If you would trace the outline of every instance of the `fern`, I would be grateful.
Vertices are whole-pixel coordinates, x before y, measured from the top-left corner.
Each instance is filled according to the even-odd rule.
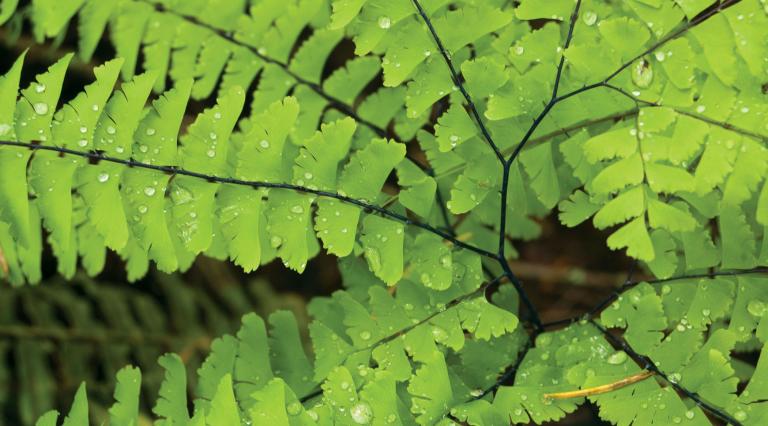
[[[734,425],[764,423],[764,359],[748,374],[736,375],[734,353],[762,350],[767,215],[764,81],[768,16],[761,1],[525,1],[313,0],[279,2],[38,0],[26,10],[37,38],[60,37],[77,14],[81,58],[90,59],[106,26],[118,57],[94,69],[95,81],[57,110],[69,55],[63,58],[18,95],[23,55],[0,82],[0,238],[12,282],[38,281],[43,237],[48,239],[64,276],[74,275],[78,257],[89,274],[100,272],[107,248],[120,253],[133,280],[146,274],[151,260],[162,271],[186,270],[198,254],[230,260],[249,271],[276,258],[298,272],[322,249],[341,258],[347,289],[310,305],[313,352],[305,353],[291,315],[273,314],[269,338],[262,319],[247,315],[239,335],[222,337],[201,369],[193,412],[187,411],[183,366],[173,354],[160,359],[167,372],[154,413],[166,424],[225,424],[274,421],[283,424],[503,424],[559,420],[590,398],[602,418],[616,424],[708,423],[706,415]],[[628,281],[582,318],[546,324],[508,263],[517,242],[539,236],[538,222],[556,207],[562,224],[572,227],[591,219],[595,229],[611,229],[607,247],[623,251],[656,278],[648,282]],[[130,368],[120,373],[112,422],[136,422],[138,376]],[[205,100],[216,91],[217,101],[181,130],[189,99]],[[331,54],[350,39],[358,56],[341,66],[328,64]],[[67,423],[87,422],[85,392],[78,393]],[[135,76],[140,49],[145,73]],[[120,73],[128,81],[114,89]]]
[[[149,397],[154,397],[162,379],[162,371],[156,364],[157,357],[167,351],[179,352],[189,366],[199,365],[204,359],[206,343],[215,336],[236,330],[240,316],[257,308],[262,313],[275,309],[261,302],[270,300],[269,290],[265,290],[263,282],[256,282],[246,288],[230,287],[208,291],[190,288],[174,277],[158,279],[152,290],[128,288],[102,281],[97,282],[79,275],[69,283],[58,280],[46,280],[43,286],[18,289],[5,288],[0,293],[3,313],[0,317],[0,352],[7,361],[0,369],[0,376],[4,377],[0,392],[0,405],[4,414],[1,424],[32,424],[37,416],[71,397],[80,381],[88,380],[92,408],[98,418],[106,410],[102,408],[109,402],[114,384],[112,373],[128,363],[134,363],[144,369],[143,388]],[[163,309],[162,299],[176,301],[170,309]],[[257,305],[249,301],[251,293],[259,295],[261,300]]]

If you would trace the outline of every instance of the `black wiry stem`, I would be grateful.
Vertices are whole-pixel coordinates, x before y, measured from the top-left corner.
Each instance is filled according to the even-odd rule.
[[[569,98],[588,91],[601,87],[608,87],[609,82],[630,66],[636,61],[649,54],[670,41],[676,39],[690,30],[723,10],[740,2],[742,0],[727,0],[715,7],[706,11],[689,21],[686,25],[662,38],[655,43],[653,45],[623,64],[613,72],[601,81],[595,83],[589,84],[562,95],[553,97],[551,101],[546,104],[545,108],[535,120],[533,124],[520,143],[518,144],[509,161],[513,161],[520,153],[538,127],[552,108],[559,103]],[[561,73],[561,69],[559,66],[557,79],[558,83]],[[564,56],[559,64],[562,66],[564,62]],[[572,27],[568,37],[572,37]],[[567,48],[570,38],[566,41],[566,48]],[[554,90],[557,92],[557,85]]]
[[[627,68],[634,62],[651,53],[668,42],[684,34],[691,29],[704,22],[721,11],[741,2],[741,0],[726,0],[715,7],[703,12],[689,21],[686,25],[662,38],[648,48],[644,51],[623,64],[609,76],[602,81],[606,83],[611,80]]]
[[[591,309],[581,316],[562,319],[543,324],[545,328],[551,328],[570,324],[581,319],[594,317],[616,300],[624,293],[629,290],[644,282],[651,284],[656,284],[672,282],[691,279],[700,279],[722,277],[732,277],[736,276],[768,274],[768,267],[759,267],[745,270],[735,270],[715,271],[671,277],[669,278],[641,281],[636,281],[628,280],[624,283],[606,298],[598,303]]]
[[[590,318],[590,323],[602,333],[608,341],[610,341],[614,346],[619,347],[629,356],[633,359],[642,363],[645,370],[655,373],[655,375],[661,378],[676,390],[692,400],[700,407],[714,416],[730,425],[738,426],[742,426],[743,424],[721,409],[705,401],[696,393],[685,388],[674,381],[669,379],[668,375],[659,369],[648,357],[637,352],[623,339],[618,338],[612,334],[604,327]]]
[[[750,130],[738,127],[726,122],[713,119],[704,115],[690,112],[673,107],[667,106],[657,102],[640,99],[634,96],[618,86],[606,83],[603,86],[624,96],[638,104],[642,108],[646,108],[661,107],[670,108],[678,114],[683,115],[732,132],[755,139],[762,142],[768,142],[768,135],[764,135]]]
[[[490,287],[502,281],[506,276],[502,275],[491,280],[485,283],[473,291],[457,297],[445,304],[445,309],[439,310],[429,315],[415,323],[394,332],[378,340],[363,348],[356,349],[348,353],[340,364],[343,365],[350,355],[365,351],[371,351],[377,347],[390,342],[427,323],[436,317],[451,309],[456,307],[467,300],[482,294]],[[304,402],[322,394],[322,390],[318,389],[299,399]]]
[[[499,259],[512,282],[516,282],[504,257],[504,247],[506,228],[507,192],[510,167],[546,116],[558,103],[577,95],[601,87],[611,88],[609,82],[635,61],[652,52],[669,41],[678,37],[722,10],[739,2],[741,0],[727,0],[713,9],[706,11],[689,22],[686,26],[662,39],[645,51],[624,64],[602,81],[584,86],[562,95],[558,94],[561,79],[565,61],[565,56],[561,57],[556,76],[551,99],[547,103],[542,111],[536,118],[520,142],[515,148],[508,160],[504,160],[504,174],[502,183],[501,232],[499,247]],[[561,320],[554,323],[537,323],[534,318],[535,327],[532,337],[520,355],[501,378],[496,383],[483,393],[481,397],[493,392],[512,375],[516,373],[535,336],[542,332],[544,328],[556,324],[558,325],[571,322],[576,319]],[[612,302],[618,295],[637,284],[631,281],[631,272],[622,288],[606,300],[600,303],[593,311],[597,312]],[[568,48],[573,35],[581,0],[578,0],[570,21],[569,30],[564,50]],[[709,406],[711,412],[734,424],[740,423],[713,407]],[[429,27],[433,37],[437,38],[433,29],[417,0],[413,0]],[[678,390],[684,393],[701,405],[700,398],[686,390],[672,383]],[[516,286],[519,295],[524,302],[528,299],[524,290]],[[453,71],[453,66],[448,55],[443,54],[450,67]],[[728,124],[714,122],[713,124],[724,126]],[[693,276],[675,278],[678,279],[693,278]],[[752,135],[758,137],[762,139],[763,135]],[[594,313],[589,313],[590,320]],[[660,371],[661,377],[667,378]],[[706,117],[700,118],[706,121]],[[705,276],[714,276],[709,274]]]
[[[536,337],[541,333],[534,331],[532,335],[529,335],[525,345],[523,348],[518,354],[513,364],[507,367],[503,374],[491,385],[485,389],[481,394],[473,398],[472,400],[476,400],[481,399],[490,394],[492,394],[498,390],[498,388],[509,382],[513,384],[520,367],[528,353],[534,346]]]
[[[578,0],[571,15],[568,33],[561,53],[561,57],[557,69],[551,97],[540,114],[535,118],[533,123],[516,147],[510,158],[506,162],[510,164],[519,156],[523,148],[531,138],[533,134],[553,107],[560,101],[558,94],[565,63],[565,50],[567,50],[572,40],[579,10],[581,5],[581,0]]]
[[[62,147],[41,145],[37,143],[30,143],[11,141],[0,141],[0,146],[8,146],[25,148],[35,151],[49,151],[86,158],[95,161],[102,161],[124,165],[129,167],[152,170],[171,175],[187,176],[215,183],[230,184],[251,187],[255,189],[263,188],[272,189],[284,189],[334,199],[360,207],[367,213],[374,213],[397,221],[409,226],[416,227],[439,236],[458,247],[469,250],[486,257],[496,258],[495,254],[457,239],[448,232],[436,228],[430,225],[416,221],[404,215],[397,213],[376,205],[371,204],[346,196],[331,192],[314,189],[292,184],[242,180],[234,178],[209,175],[172,166],[156,165],[139,162],[133,160],[110,157],[96,151],[79,151]]]
[[[150,4],[159,12],[166,13],[176,16],[195,25],[205,28],[215,34],[219,37],[235,45],[246,49],[263,61],[270,64],[278,66],[299,84],[306,86],[330,103],[331,106],[374,131],[379,137],[387,137],[388,133],[386,129],[380,127],[372,122],[361,117],[352,107],[341,100],[334,97],[325,91],[322,86],[306,79],[298,75],[289,68],[288,64],[260,53],[257,48],[242,41],[237,39],[231,34],[219,28],[217,28],[194,17],[182,14],[172,9],[168,9],[161,4],[144,0],[140,0]]]
[[[467,102],[469,110],[481,132],[488,143],[501,163],[504,163],[504,157],[484,123],[475,104],[463,83],[461,77],[452,60],[450,54],[439,37],[431,20],[418,0],[412,0],[413,3],[422,19],[428,28],[435,43],[449,69],[453,83],[459,90]]]

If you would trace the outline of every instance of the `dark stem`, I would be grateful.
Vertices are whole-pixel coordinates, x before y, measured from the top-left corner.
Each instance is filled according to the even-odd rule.
[[[698,394],[683,387],[674,381],[670,380],[666,373],[659,369],[652,360],[636,351],[623,339],[617,337],[612,334],[604,327],[595,321],[590,319],[590,323],[602,333],[608,341],[610,341],[614,346],[619,347],[630,357],[636,361],[642,363],[642,368],[652,372],[657,376],[664,380],[678,392],[683,394],[695,402],[700,407],[728,424],[736,426],[742,426],[743,424],[721,409],[703,400]]]
[[[745,270],[712,271],[697,274],[693,274],[653,280],[639,281],[627,281],[618,288],[605,299],[601,301],[591,309],[580,316],[562,319],[542,324],[547,329],[570,324],[581,319],[594,317],[616,300],[620,296],[627,291],[644,282],[651,284],[657,284],[692,279],[698,279],[713,278],[726,276],[737,276],[759,274],[768,274],[768,267],[759,267]]]
[[[460,75],[453,63],[450,54],[447,50],[444,45],[426,12],[418,0],[412,0],[415,7],[428,28],[436,45],[449,69],[452,81],[462,94],[466,101],[471,114],[484,137],[501,163],[504,163],[504,157],[497,145],[494,141],[483,121],[475,104],[463,83]]]
[[[227,177],[209,175],[183,169],[173,166],[156,165],[138,162],[130,159],[123,159],[106,156],[101,152],[93,151],[83,152],[62,147],[41,145],[37,143],[30,143],[10,141],[0,141],[0,146],[9,146],[26,148],[35,151],[50,151],[62,154],[73,155],[95,161],[104,161],[123,165],[134,168],[146,169],[160,172],[171,175],[189,176],[210,182],[251,187],[255,189],[265,188],[270,189],[284,189],[334,199],[360,207],[366,213],[374,213],[397,221],[409,226],[416,227],[439,236],[458,247],[466,249],[486,257],[496,258],[496,254],[457,239],[448,232],[436,228],[430,225],[416,221],[402,214],[340,194],[286,183],[276,183],[244,180]]]

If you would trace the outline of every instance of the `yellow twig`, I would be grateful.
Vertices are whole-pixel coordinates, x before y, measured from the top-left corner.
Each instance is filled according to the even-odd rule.
[[[643,372],[627,377],[615,382],[590,388],[580,389],[582,390],[554,393],[544,394],[544,399],[564,399],[584,397],[606,393],[619,389],[644,380],[654,375],[655,373],[651,371],[645,370]]]

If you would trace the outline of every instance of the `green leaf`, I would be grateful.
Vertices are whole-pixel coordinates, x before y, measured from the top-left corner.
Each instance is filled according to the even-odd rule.
[[[222,378],[210,403],[210,408],[206,416],[206,424],[210,426],[222,425],[226,424],[235,425],[240,424],[239,410],[234,395],[232,388],[232,376],[226,373]]]
[[[363,221],[363,234],[361,239],[364,249],[364,255],[372,272],[379,278],[389,285],[395,285],[403,275],[403,260],[404,228],[402,224],[375,216],[367,216]]]
[[[64,426],[88,426],[89,422],[88,405],[85,383],[82,383],[78,388],[68,415],[65,418],[62,424]]]
[[[549,209],[553,207],[560,201],[561,195],[561,191],[559,183],[559,177],[556,168],[552,150],[553,148],[552,144],[541,144],[530,149],[523,151],[521,157],[521,161],[525,169],[531,180],[531,184],[539,199],[544,206]]]
[[[650,261],[654,259],[655,255],[652,243],[646,227],[644,217],[639,217],[626,224],[609,236],[607,243],[609,248],[616,250],[627,248],[627,254],[632,257],[645,261]]]
[[[141,371],[137,368],[127,366],[117,372],[117,383],[114,394],[116,403],[109,409],[110,417],[110,423],[118,425],[138,425],[139,403],[139,395],[141,384]]]
[[[386,179],[396,165],[400,163],[405,155],[405,145],[381,139],[376,139],[361,150],[355,153],[344,168],[339,183],[340,193],[356,199],[371,200],[376,199]]]
[[[163,424],[167,425],[178,424],[184,424],[188,422],[190,418],[187,409],[187,377],[183,362],[179,356],[175,354],[168,354],[161,356],[158,362],[166,371],[163,382],[160,387],[158,400],[152,410],[157,415],[166,420]]]

